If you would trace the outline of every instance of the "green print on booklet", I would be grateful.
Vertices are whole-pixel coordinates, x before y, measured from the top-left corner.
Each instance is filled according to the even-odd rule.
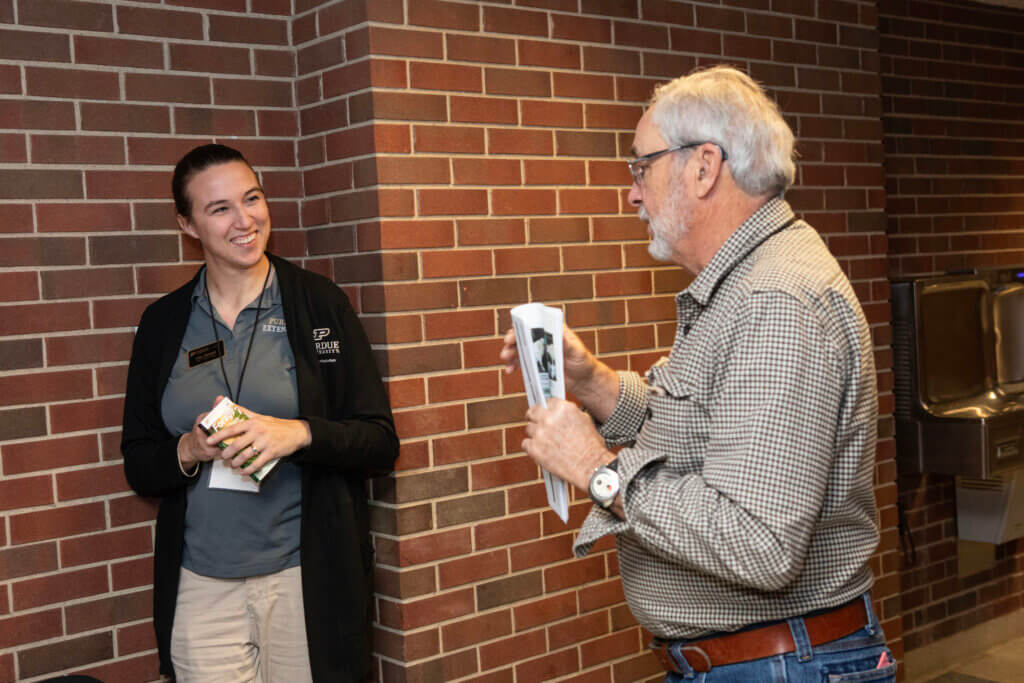
[[[200,423],[200,428],[209,436],[231,425],[248,419],[247,415],[235,404],[225,396]],[[260,483],[276,464],[278,460],[272,460],[248,476],[254,481]],[[230,437],[218,443],[218,447],[223,450],[237,437]],[[247,466],[257,458],[256,453],[244,463],[243,467]]]

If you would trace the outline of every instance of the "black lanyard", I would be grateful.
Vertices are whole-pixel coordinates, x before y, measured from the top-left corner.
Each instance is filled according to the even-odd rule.
[[[229,398],[236,404],[239,400],[242,384],[251,352],[259,321],[259,317],[263,298],[269,278],[271,267],[268,262],[268,270],[259,296],[252,330],[247,350],[238,380],[237,394],[233,392],[230,382],[227,376],[223,360],[224,353],[219,356],[220,367],[227,389]],[[208,290],[208,271],[203,283],[209,306],[208,312],[216,342],[220,341],[213,312],[214,307]]]

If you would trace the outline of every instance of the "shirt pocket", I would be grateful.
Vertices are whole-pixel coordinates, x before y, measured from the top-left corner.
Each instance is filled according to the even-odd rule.
[[[650,390],[646,418],[637,440],[638,447],[665,453],[668,465],[682,472],[695,472],[701,470],[710,430],[710,423],[706,402],[698,387],[686,378],[667,372],[665,367],[653,368],[648,377]]]

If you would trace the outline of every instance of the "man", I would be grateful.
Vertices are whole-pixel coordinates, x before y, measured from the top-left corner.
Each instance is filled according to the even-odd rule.
[[[793,134],[763,90],[746,75],[730,67],[717,67],[682,77],[658,88],[635,133],[629,199],[649,225],[651,256],[686,267],[696,278],[677,298],[677,332],[671,352],[642,378],[633,372],[616,372],[594,357],[570,330],[565,329],[565,383],[588,412],[556,399],[530,409],[523,448],[538,464],[590,494],[595,502],[573,548],[581,557],[603,536],[615,534],[625,595],[637,620],[657,637],[652,643],[674,682],[714,669],[713,681],[824,680],[830,675],[859,673],[857,680],[893,680],[896,671],[867,594],[874,580],[867,563],[878,542],[877,516],[872,489],[877,403],[871,336],[850,284],[814,229],[796,217],[781,195],[794,180]],[[500,355],[510,372],[517,357],[511,332]],[[615,456],[607,447],[626,444]]]

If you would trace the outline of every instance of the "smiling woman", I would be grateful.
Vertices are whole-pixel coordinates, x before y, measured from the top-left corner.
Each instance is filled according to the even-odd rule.
[[[137,494],[161,498],[156,533],[154,615],[162,672],[182,681],[361,681],[369,673],[372,557],[364,479],[390,471],[399,449],[391,412],[366,336],[344,293],[330,281],[266,252],[271,226],[267,200],[257,174],[237,149],[207,144],[186,154],[175,168],[172,186],[180,230],[201,242],[205,264],[190,282],[151,305],[143,314],[134,343],[127,384],[122,445],[127,479]],[[208,437],[199,423],[223,396],[235,402],[244,418]],[[269,463],[276,465],[267,477],[254,484],[249,476]]]
[[[270,230],[270,217],[264,193],[253,170],[244,161],[231,161],[202,170],[189,179],[187,186],[188,200],[193,209],[189,214],[177,216],[179,225],[185,233],[201,242],[208,268],[218,279],[244,275],[251,270],[265,270],[268,266],[265,250]]]

